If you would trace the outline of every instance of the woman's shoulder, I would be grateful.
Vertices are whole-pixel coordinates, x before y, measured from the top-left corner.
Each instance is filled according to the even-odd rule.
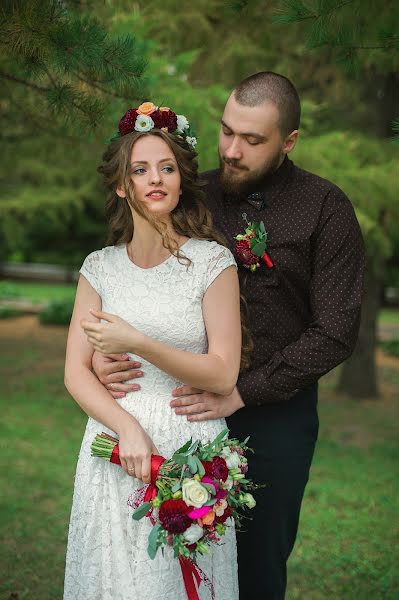
[[[114,245],[112,246],[107,246],[92,252],[86,257],[83,263],[82,268],[89,267],[98,269],[103,268],[110,266],[111,268],[123,258],[123,254],[125,249],[125,245],[120,245],[116,246]]]
[[[211,240],[190,238],[189,242],[189,248],[193,250],[198,253],[200,253],[204,256],[209,256],[209,258],[213,258],[215,256],[222,255],[234,257],[229,249],[215,241]]]
[[[226,247],[213,240],[205,240],[190,238],[187,250],[183,248],[184,253],[194,262],[194,269],[202,271],[207,271],[212,270],[217,265],[224,268],[228,266],[237,266],[232,252]]]
[[[92,251],[85,259],[91,261],[104,261],[109,260],[122,254],[125,248],[125,244],[119,245],[106,246],[100,249]]]

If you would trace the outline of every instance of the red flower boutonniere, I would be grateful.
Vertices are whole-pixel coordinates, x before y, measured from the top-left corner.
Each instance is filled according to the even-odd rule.
[[[246,222],[247,226],[245,230],[245,234],[239,234],[234,237],[238,242],[234,250],[240,262],[244,267],[249,269],[253,272],[260,267],[260,258],[268,268],[272,268],[274,264],[270,256],[266,251],[267,239],[267,233],[263,221],[259,223],[254,222],[250,222],[247,220],[247,216],[244,212],[243,218]]]

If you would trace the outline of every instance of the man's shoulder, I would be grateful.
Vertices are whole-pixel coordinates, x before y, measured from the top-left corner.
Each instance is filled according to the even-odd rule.
[[[344,191],[336,184],[334,182],[312,172],[304,169],[294,164],[294,173],[293,184],[296,188],[299,186],[306,189],[307,192],[313,195],[323,203],[328,199],[329,200],[338,203],[351,203]]]

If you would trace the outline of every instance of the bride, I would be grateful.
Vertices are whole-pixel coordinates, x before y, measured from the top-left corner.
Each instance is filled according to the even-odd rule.
[[[225,419],[200,422],[189,422],[176,416],[169,406],[171,391],[183,383],[219,394],[230,394],[235,386],[240,366],[241,336],[239,286],[234,257],[220,242],[202,200],[194,151],[186,119],[167,108],[157,108],[151,103],[145,103],[136,109],[130,109],[119,123],[120,136],[108,146],[99,170],[109,191],[107,207],[111,245],[89,255],[82,265],[67,343],[65,385],[72,396],[89,417],[78,460],[68,540],[64,594],[64,600],[187,600],[180,568],[171,548],[151,561],[147,553],[147,541],[151,526],[148,519],[134,522],[127,502],[129,495],[150,480],[150,460],[153,453],[168,457],[190,438],[208,440],[225,428]],[[103,353],[128,353],[131,360],[140,360],[147,373],[140,390],[116,401],[90,370],[94,349]],[[238,582],[234,525],[231,521],[221,544],[200,560],[199,565],[213,582],[216,600],[238,599]],[[95,435],[102,431],[118,436],[123,469],[104,460],[90,457],[90,445]],[[199,593],[201,599],[211,598],[208,589],[202,584]]]

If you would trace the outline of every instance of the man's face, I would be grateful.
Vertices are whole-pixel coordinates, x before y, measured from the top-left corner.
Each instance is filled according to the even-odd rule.
[[[287,139],[283,139],[278,124],[278,110],[274,103],[268,101],[258,106],[245,106],[238,103],[232,93],[226,105],[221,122],[219,141],[219,152],[221,172],[221,183],[224,191],[233,194],[239,194],[247,192],[261,180],[266,175],[275,171],[280,165],[285,155],[295,144],[287,146]]]

